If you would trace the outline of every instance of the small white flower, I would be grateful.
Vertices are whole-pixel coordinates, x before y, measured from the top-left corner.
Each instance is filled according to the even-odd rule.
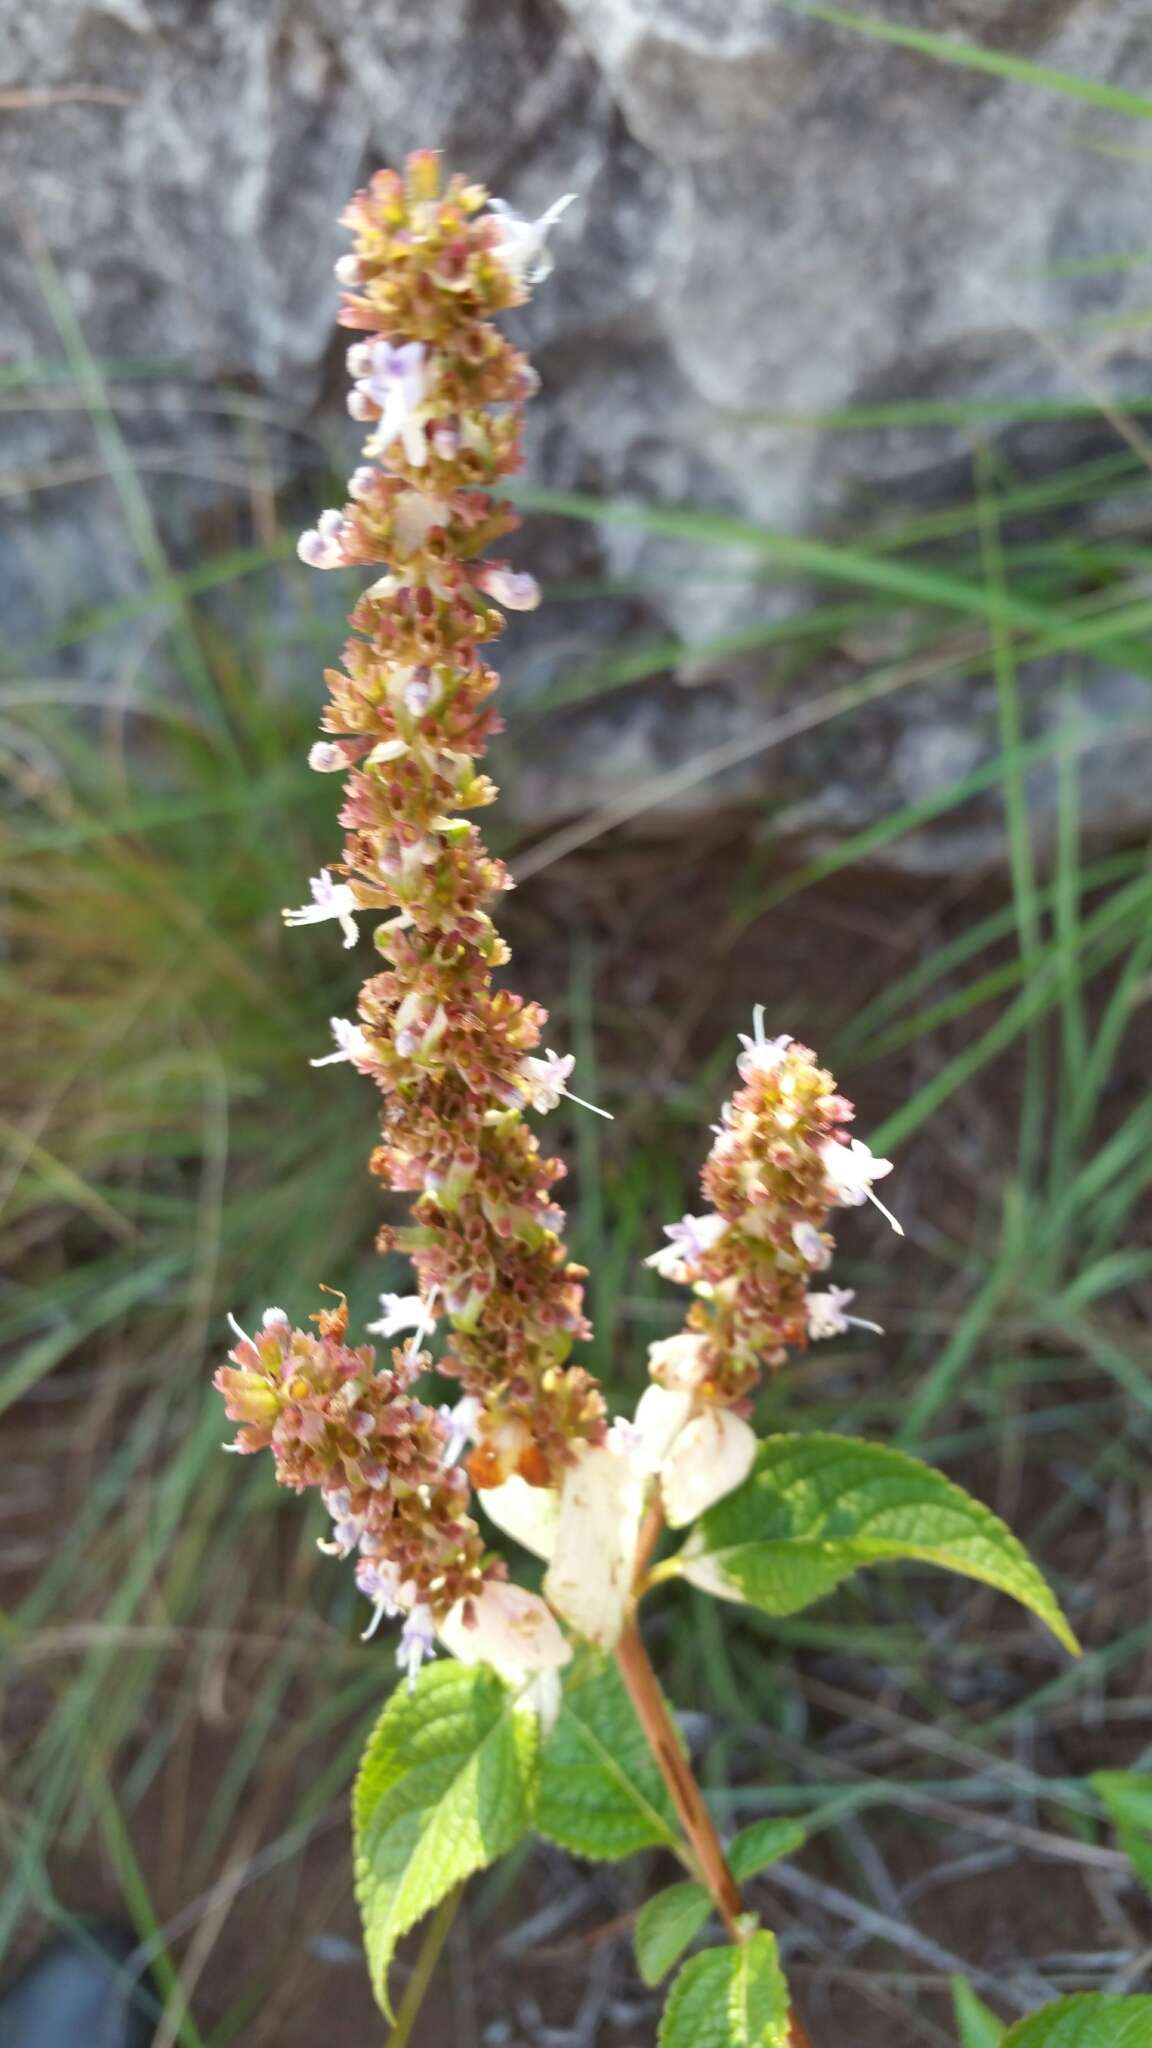
[[[290,1320],[286,1312],[281,1307],[271,1306],[263,1311],[262,1326],[266,1331],[281,1327],[290,1328]]]
[[[291,927],[299,927],[336,919],[340,924],[346,949],[356,946],[358,934],[353,914],[357,907],[354,894],[348,883],[335,883],[328,870],[309,880],[312,902],[299,908],[285,909],[282,914],[285,923]]]
[[[872,1183],[892,1171],[892,1161],[876,1158],[864,1141],[854,1138],[845,1145],[829,1138],[820,1145],[821,1157],[833,1202],[841,1206],[859,1206],[866,1200],[872,1201],[899,1235],[904,1235],[902,1226],[873,1192]]]
[[[426,434],[417,413],[425,397],[427,382],[427,349],[419,341],[394,345],[382,338],[367,346],[368,372],[355,387],[358,393],[380,409],[380,420],[372,441],[383,452],[397,437],[401,438],[408,461],[417,468],[427,461]],[[357,353],[357,362],[365,359]]]
[[[309,1064],[315,1068],[346,1061],[367,1061],[371,1059],[372,1049],[361,1027],[346,1019],[335,1017],[330,1019],[330,1027],[337,1047],[336,1051],[327,1055],[310,1059]]]
[[[855,1298],[855,1291],[833,1286],[828,1292],[809,1294],[807,1300],[808,1334],[814,1341],[843,1334],[851,1327],[861,1327],[881,1335],[881,1327],[873,1323],[844,1313],[846,1308]]]
[[[756,1456],[757,1437],[748,1423],[725,1409],[708,1406],[677,1433],[661,1466],[660,1483],[666,1519],[671,1528],[684,1527],[741,1483],[747,1475]]]
[[[574,1055],[560,1056],[548,1048],[544,1057],[525,1057],[521,1064],[521,1071],[530,1085],[529,1098],[533,1108],[544,1113],[556,1109],[562,1096],[568,1093],[566,1083],[575,1066]]]
[[[495,198],[489,203],[500,227],[500,239],[493,252],[519,284],[534,284],[543,281],[553,270],[553,260],[547,247],[548,233],[578,196],[573,193],[564,196],[535,221],[528,221],[517,215],[504,201]]]
[[[831,1262],[832,1252],[817,1229],[809,1222],[803,1221],[794,1225],[791,1233],[794,1244],[807,1264],[817,1270],[826,1270]]]
[[[354,287],[363,281],[363,275],[360,257],[350,253],[340,257],[334,266],[334,272],[338,282],[349,288]]]
[[[365,1326],[368,1333],[387,1339],[407,1329],[420,1329],[425,1320],[427,1304],[420,1294],[402,1296],[398,1294],[385,1292],[379,1297],[382,1314],[380,1319]]]
[[[569,1661],[572,1653],[552,1613],[540,1596],[506,1581],[490,1581],[469,1603],[459,1602],[440,1625],[439,1635],[446,1648],[464,1664],[487,1663],[512,1684],[521,1682],[533,1673],[558,1669]],[[471,1626],[465,1619],[465,1605],[471,1605]]]
[[[520,1071],[528,1085],[527,1094],[529,1103],[537,1112],[546,1113],[556,1108],[563,1097],[609,1120],[613,1120],[610,1113],[571,1092],[565,1084],[575,1065],[574,1055],[561,1056],[547,1048],[544,1057],[526,1056],[521,1062]]]
[[[308,766],[316,772],[323,773],[343,772],[348,767],[348,757],[344,748],[332,742],[320,740],[314,743],[309,751]]]
[[[771,1072],[780,1064],[789,1045],[794,1042],[790,1036],[783,1035],[771,1040],[766,1039],[764,1032],[764,1005],[756,1005],[753,1013],[754,1035],[738,1034],[742,1051],[737,1061],[737,1069],[743,1079],[750,1080],[754,1072]]]

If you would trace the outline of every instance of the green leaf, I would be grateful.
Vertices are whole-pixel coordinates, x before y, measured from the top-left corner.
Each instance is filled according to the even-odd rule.
[[[535,1712],[518,1707],[516,1693],[488,1668],[450,1662],[424,1666],[413,1689],[401,1687],[391,1696],[369,1738],[354,1789],[353,1802],[357,1890],[373,1987],[387,2014],[387,1973],[399,1938],[456,1885],[514,1847],[532,1823],[538,1775],[538,1721]]]
[[[1002,2048],[1006,2031],[1005,2027],[979,1998],[963,1979],[954,1976],[951,1984],[955,2016],[960,2038],[960,2048]]]
[[[728,1865],[738,1884],[743,1884],[772,1863],[787,1857],[803,1846],[807,1838],[805,1828],[790,1820],[764,1819],[749,1826],[736,1835],[726,1853]]]
[[[936,1471],[898,1451],[836,1436],[814,1434],[770,1438],[762,1445],[749,1479],[704,1515],[678,1556],[658,1570],[662,1577],[680,1572],[698,1587],[781,1616],[802,1611],[863,1565],[906,1559],[948,1568],[1007,1592],[1039,1616],[1065,1646],[1076,1653],[1079,1647],[1047,1584],[1013,1534],[990,1511]]]
[[[1076,1994],[1044,2008],[1013,2026],[1004,2038],[1003,2048],[1152,2048],[1152,1997],[1101,1994]]]
[[[712,1909],[710,1898],[702,1886],[691,1881],[668,1887],[649,1900],[639,1912],[635,1926],[634,1941],[639,1972],[645,1984],[655,1987],[675,1964],[710,1916]]]
[[[1135,1772],[1101,1770],[1091,1774],[1090,1781],[1115,1826],[1119,1846],[1129,1858],[1137,1875],[1148,1889],[1152,1891],[1152,1774]]]
[[[674,1808],[613,1660],[591,1651],[577,1659],[565,1670],[562,1707],[543,1754],[537,1826],[541,1832],[575,1854],[600,1860],[615,1860],[648,1846],[662,1846],[679,1853],[681,1843]]]
[[[789,1999],[773,1935],[761,1930],[742,1945],[713,1949],[689,1961],[677,1976],[666,2002],[658,2037],[659,2048],[790,2048]]]

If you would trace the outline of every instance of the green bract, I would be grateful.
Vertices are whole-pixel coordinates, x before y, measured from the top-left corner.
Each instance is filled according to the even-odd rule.
[[[957,1571],[1008,1593],[1040,1617],[1065,1646],[1076,1653],[1077,1642],[1045,1580],[1011,1532],[993,1513],[935,1470],[898,1451],[830,1434],[776,1436],[763,1442],[748,1480],[704,1515],[677,1557],[658,1569],[663,1577],[680,1574],[702,1589],[782,1617],[805,1609],[862,1566],[897,1560],[921,1561]]]
[[[531,1826],[538,1782],[538,1724],[535,1712],[519,1706],[516,1693],[489,1669],[447,1662],[423,1667],[413,1688],[401,1687],[391,1696],[369,1739],[356,1782],[353,1804],[357,1891],[374,1991],[388,2012],[387,1972],[399,1938],[461,1881],[511,1849]]]

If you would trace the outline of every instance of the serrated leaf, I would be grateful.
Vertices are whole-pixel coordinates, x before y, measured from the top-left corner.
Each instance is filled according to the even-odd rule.
[[[711,1949],[687,1962],[676,1978],[667,1999],[658,2036],[659,2048],[790,2048],[789,1997],[772,1934],[761,1930],[740,1946]]]
[[[726,1852],[726,1860],[738,1885],[746,1882],[772,1863],[787,1857],[803,1847],[807,1837],[803,1827],[790,1820],[765,1819],[750,1825],[736,1835]]]
[[[388,1701],[366,1744],[353,1795],[357,1891],[373,1988],[387,2014],[387,1973],[399,1939],[458,1883],[513,1848],[532,1823],[539,1767],[539,1733],[536,1713],[517,1706],[517,1693],[487,1667],[447,1662],[424,1666],[413,1689],[398,1688]]]
[[[796,1613],[815,1602],[861,1566],[899,1560],[921,1561],[956,1571],[1008,1593],[1040,1617],[1064,1645],[1076,1653],[1079,1647],[1047,1584],[1016,1538],[993,1513],[935,1470],[899,1451],[830,1434],[776,1436],[765,1441],[746,1482],[705,1514],[663,1576],[677,1569],[696,1586],[780,1616]]]
[[[674,1809],[623,1682],[611,1657],[588,1651],[565,1671],[561,1710],[543,1752],[537,1825],[539,1831],[576,1855],[612,1861],[651,1845],[679,1849],[680,1839]]]
[[[703,1887],[693,1881],[671,1885],[647,1901],[638,1914],[634,1932],[634,1942],[638,1968],[645,1985],[656,1986],[672,1968],[711,1915],[711,1900]]]
[[[1131,1996],[1087,1993],[1074,1995],[1044,2008],[1013,2026],[1004,2037],[1003,2048],[1152,2048],[1152,1996]]]
[[[951,1984],[955,2017],[959,2032],[960,2048],[1003,2048],[1006,2029],[1004,2025],[979,1998],[963,1979],[954,1976]]]

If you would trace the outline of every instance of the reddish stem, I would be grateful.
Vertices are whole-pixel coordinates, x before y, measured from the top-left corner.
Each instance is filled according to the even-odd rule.
[[[616,1644],[616,1660],[636,1712],[675,1807],[696,1864],[698,1876],[706,1888],[732,1942],[747,1940],[747,1930],[739,1925],[746,1910],[739,1888],[727,1864],[723,1848],[691,1767],[683,1753],[671,1716],[635,1623],[631,1621]],[[809,2038],[794,2008],[789,2012],[793,2048],[813,2048]],[[659,1524],[646,1527],[647,1546],[642,1541],[641,1550],[645,1563],[659,1533]]]

